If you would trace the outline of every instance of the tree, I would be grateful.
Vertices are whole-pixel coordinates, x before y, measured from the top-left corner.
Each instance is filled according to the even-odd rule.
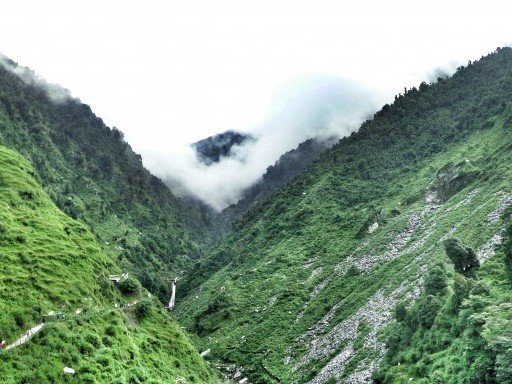
[[[464,246],[459,240],[454,238],[449,239],[445,240],[444,245],[445,251],[447,255],[450,259],[454,265],[455,271],[468,277],[474,277],[476,268],[477,270],[480,266],[480,265],[476,254],[472,248]]]
[[[442,301],[438,297],[431,295],[426,295],[421,298],[418,303],[418,307],[417,318],[419,325],[425,329],[430,329],[432,326],[439,312],[442,307]]]
[[[407,310],[404,303],[399,303],[395,309],[395,315],[394,313],[395,319],[399,322],[403,322],[406,320],[407,316]]]
[[[145,299],[143,300],[142,300],[137,304],[136,311],[137,318],[140,320],[147,316],[152,310],[153,304],[151,300],[149,299]]]
[[[495,357],[495,366],[494,366],[497,382],[505,384],[512,384],[512,310],[507,302],[500,305],[491,307],[488,311],[482,335],[487,342],[488,348]]]
[[[469,296],[470,292],[474,285],[474,280],[464,277],[463,275],[457,274],[455,277],[453,287],[453,294],[450,300],[450,309],[453,314],[458,312],[463,301],[465,299]]]
[[[437,264],[432,268],[430,269],[427,275],[424,286],[425,286],[425,290],[426,294],[431,295],[445,295],[447,288],[447,277],[444,268],[443,264]]]

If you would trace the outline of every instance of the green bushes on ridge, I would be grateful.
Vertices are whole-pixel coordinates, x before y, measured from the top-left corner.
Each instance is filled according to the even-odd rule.
[[[512,314],[509,303],[512,298],[512,289],[499,284],[500,273],[505,275],[505,265],[502,260],[496,259],[489,262],[479,274],[472,273],[470,278],[456,272],[450,296],[443,294],[435,312],[425,305],[425,298],[429,296],[428,282],[432,279],[427,277],[423,296],[408,310],[401,306],[397,307],[395,314],[397,322],[386,329],[388,350],[384,361],[379,371],[374,374],[375,383],[411,382],[416,383],[448,383],[491,384],[512,383],[512,338],[510,332],[512,324]],[[431,313],[434,322],[429,322],[429,328],[420,322],[411,322],[411,315],[418,312]],[[454,247],[446,247],[447,253],[455,251],[467,255],[467,248],[455,241],[449,241]],[[457,269],[460,261],[455,260],[454,264]],[[433,267],[429,274],[438,273]],[[511,240],[508,233],[506,245]]]
[[[94,115],[89,106],[82,104],[79,100],[71,99],[56,103],[49,99],[43,90],[38,87],[25,84],[19,77],[0,66],[0,144],[18,151],[32,163],[40,176],[44,189],[61,210],[73,218],[80,220],[88,225],[110,253],[118,255],[123,268],[136,274],[143,283],[163,300],[167,300],[169,295],[169,281],[190,262],[177,256],[188,255],[192,258],[197,256],[200,247],[192,240],[185,222],[200,220],[199,212],[192,206],[185,204],[173,196],[167,187],[143,167],[141,157],[124,141],[122,133],[117,129],[107,127],[100,118]],[[30,191],[22,191],[24,199],[30,199]]]

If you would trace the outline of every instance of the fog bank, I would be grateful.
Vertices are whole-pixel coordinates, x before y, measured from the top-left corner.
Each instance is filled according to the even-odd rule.
[[[267,167],[275,163],[280,156],[309,138],[317,138],[321,140],[334,137],[343,137],[358,129],[361,123],[375,112],[378,102],[376,97],[362,86],[339,77],[315,74],[296,78],[281,86],[276,93],[266,118],[259,124],[251,129],[240,127],[240,131],[248,133],[256,139],[242,145],[232,147],[231,157],[224,157],[218,162],[207,165],[200,161],[191,146],[186,146],[177,151],[168,152],[160,151],[144,153],[144,164],[155,174],[164,180],[177,195],[195,197],[218,210],[238,201],[244,190],[251,186],[261,178]]]

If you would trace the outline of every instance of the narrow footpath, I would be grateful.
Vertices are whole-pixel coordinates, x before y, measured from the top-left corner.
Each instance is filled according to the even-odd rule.
[[[30,329],[18,339],[12,343],[6,346],[4,349],[7,350],[14,348],[23,344],[30,340],[33,336],[43,328],[45,324],[41,323]]]

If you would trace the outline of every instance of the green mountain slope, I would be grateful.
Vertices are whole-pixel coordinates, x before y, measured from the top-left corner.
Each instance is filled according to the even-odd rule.
[[[297,145],[298,147],[287,152],[280,156],[276,163],[268,167],[261,180],[244,192],[242,198],[235,204],[229,206],[211,220],[216,224],[214,229],[219,235],[223,235],[231,229],[232,224],[259,202],[263,201],[270,195],[303,171],[313,162],[326,150],[334,144],[334,139],[325,139],[323,142],[315,139],[309,139]]]
[[[215,377],[176,323],[162,308],[156,299],[148,297],[147,292],[135,286],[132,290],[124,287],[125,295],[108,279],[109,274],[121,272],[109,254],[98,245],[93,234],[82,224],[61,212],[42,189],[38,176],[27,160],[10,150],[0,146],[0,254],[2,267],[0,271],[0,338],[11,344],[29,329],[45,320],[43,328],[24,344],[8,350],[0,351],[0,375],[2,383],[124,383],[215,382]],[[76,370],[76,375],[65,375],[62,369],[67,366]]]
[[[44,86],[27,84],[11,70],[24,71],[24,78],[35,76],[27,69],[23,69],[8,61],[5,68],[0,65],[0,144],[18,151],[32,163],[41,177],[45,190],[56,204],[69,215],[86,223],[111,252],[119,256],[119,262],[127,269],[134,271],[145,286],[164,300],[168,300],[171,280],[199,251],[199,247],[190,237],[188,229],[182,222],[200,216],[195,208],[184,204],[173,196],[165,185],[143,167],[141,159],[123,139],[122,133],[116,129],[110,129],[92,113],[90,107],[74,99],[64,99],[57,102],[49,98]]]
[[[230,232],[232,225],[256,204],[265,200],[273,193],[303,171],[325,151],[334,144],[334,139],[327,139],[320,141],[313,139],[309,139],[297,145],[298,147],[285,153],[272,165],[268,167],[261,180],[246,190],[238,202],[227,207],[219,213],[212,208],[192,197],[186,197],[182,199],[184,203],[189,204],[188,213],[183,223],[190,229],[193,239],[200,243],[205,249],[211,248],[217,244],[220,238]]]
[[[198,336],[198,342],[205,348],[211,348],[213,357],[242,366],[252,381],[260,383],[287,382],[308,383],[367,382],[384,357],[387,346],[384,331],[393,320],[393,311],[398,304],[422,300],[422,289],[427,272],[440,262],[451,287],[457,276],[443,248],[443,241],[453,235],[474,249],[483,263],[491,256],[489,268],[505,268],[496,259],[494,247],[502,241],[503,215],[511,202],[512,84],[512,49],[504,48],[456,71],[453,77],[409,90],[362,125],[359,131],[342,140],[301,174],[269,198],[249,211],[215,250],[199,263],[181,289],[189,294],[178,305],[178,318]]]

